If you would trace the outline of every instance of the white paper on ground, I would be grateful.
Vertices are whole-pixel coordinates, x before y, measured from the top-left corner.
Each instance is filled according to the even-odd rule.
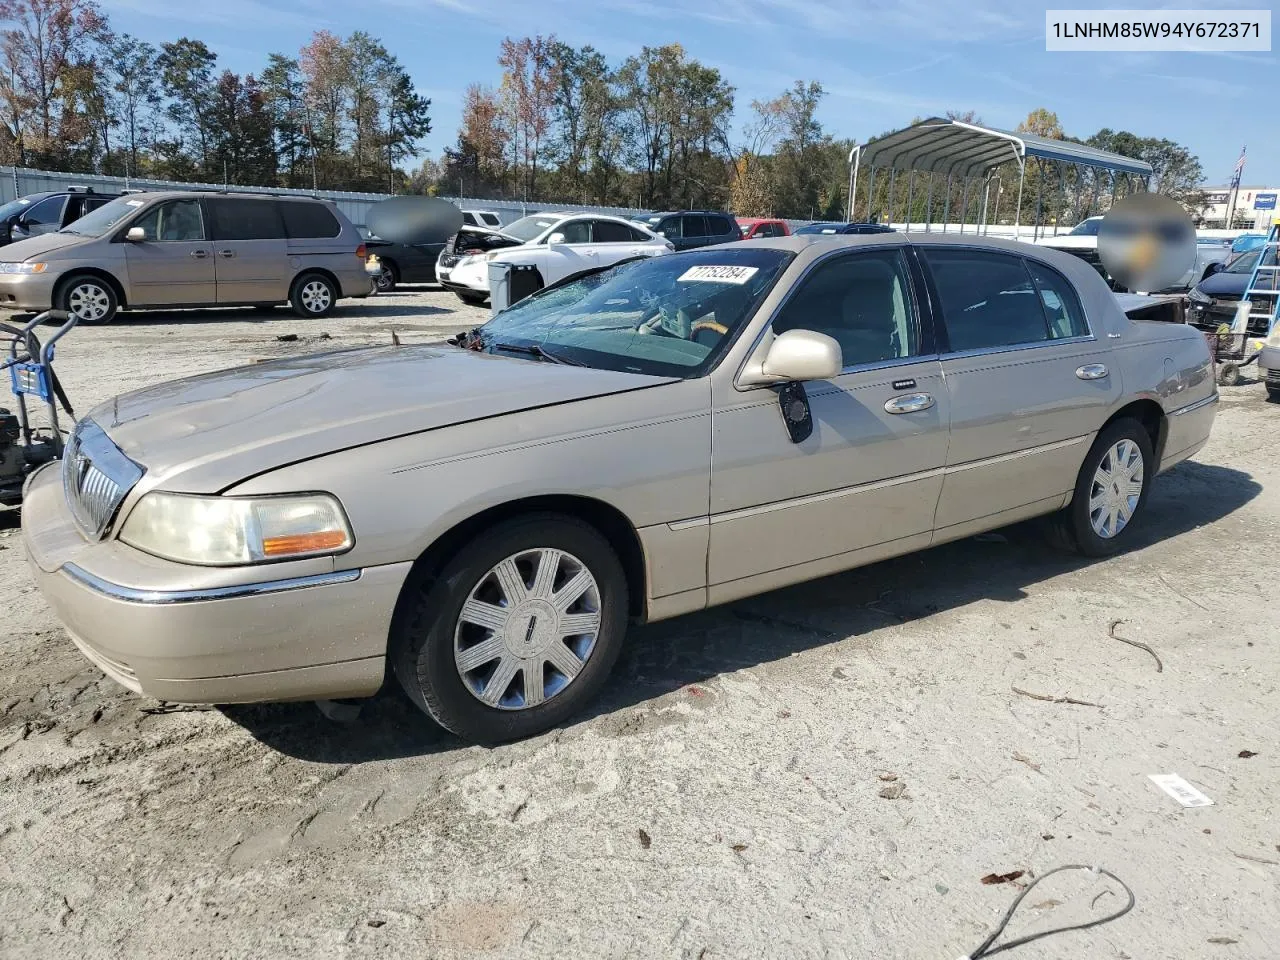
[[[1214,801],[1195,787],[1176,774],[1158,774],[1148,776],[1154,783],[1170,796],[1186,807],[1199,807],[1213,805]]]

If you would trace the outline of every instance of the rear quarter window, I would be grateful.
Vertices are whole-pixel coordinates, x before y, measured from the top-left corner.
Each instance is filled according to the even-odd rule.
[[[280,208],[287,236],[294,239],[333,238],[340,235],[341,226],[330,210],[324,204],[302,201],[281,201]]]

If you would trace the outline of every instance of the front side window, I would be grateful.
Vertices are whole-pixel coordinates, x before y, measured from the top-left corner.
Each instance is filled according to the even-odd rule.
[[[285,239],[284,227],[276,203],[269,200],[243,199],[215,197],[208,201],[211,212],[213,239],[217,241]]]
[[[793,329],[805,329],[829,335],[840,344],[844,367],[895,360],[919,355],[920,337],[912,305],[909,274],[901,250],[849,254],[825,261],[812,271],[772,323],[775,335]]]
[[[591,221],[583,220],[563,222],[555,231],[563,235],[563,243],[570,244],[585,244],[591,242]]]
[[[200,241],[205,238],[200,202],[196,200],[174,200],[155,205],[130,226],[143,229],[146,241],[159,242],[185,242]]]
[[[982,250],[938,248],[926,248],[925,256],[933,276],[952,351],[966,351],[1045,342],[1056,338],[1050,326],[1050,313],[1058,318],[1059,330],[1069,331],[1084,323],[1073,293],[1060,277],[1054,285],[1038,286],[1033,280],[1026,263],[1019,257]],[[1069,310],[1065,299],[1069,292],[1073,304]],[[1042,275],[1052,276],[1042,268]],[[1074,320],[1070,309],[1077,311]]]
[[[479,348],[495,353],[524,354],[534,345],[569,362],[606,369],[664,376],[693,377],[707,371],[746,323],[793,257],[787,251],[738,248],[696,251],[629,262],[532,295],[501,312],[480,329]]]

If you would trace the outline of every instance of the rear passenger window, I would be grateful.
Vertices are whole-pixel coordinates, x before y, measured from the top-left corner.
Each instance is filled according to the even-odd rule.
[[[1014,256],[967,249],[930,248],[926,250],[926,259],[932,272],[951,349],[958,352],[1048,341],[1051,337],[1041,297],[1022,259]]]
[[[707,218],[714,235],[721,236],[735,236],[739,234],[739,229],[734,221],[724,217],[713,217]]]
[[[1061,274],[1033,261],[1028,260],[1027,264],[1040,296],[1048,323],[1050,338],[1055,339],[1087,336],[1089,331],[1080,302],[1071,284]]]
[[[681,218],[683,222],[683,238],[702,238],[710,235],[707,224],[707,217],[699,215],[686,215]]]
[[[628,227],[622,224],[611,221],[599,220],[593,222],[593,241],[599,243],[627,243],[634,242],[638,235]]]
[[[294,239],[311,238],[330,238],[337,237],[341,230],[340,224],[327,207],[320,203],[300,201],[282,201],[280,205],[287,236]]]
[[[215,241],[285,239],[284,227],[275,201],[225,198],[210,198],[209,202],[212,225],[212,237]]]

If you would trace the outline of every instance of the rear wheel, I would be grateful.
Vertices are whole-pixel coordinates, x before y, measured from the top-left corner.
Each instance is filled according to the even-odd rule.
[[[1267,385],[1267,391],[1269,400],[1273,402],[1280,402],[1280,386],[1273,386]]]
[[[57,308],[76,315],[80,324],[108,324],[115,318],[119,306],[117,297],[111,285],[97,276],[81,275],[72,277],[60,287],[54,304]]]
[[[381,260],[381,269],[375,278],[375,285],[378,293],[385,294],[393,292],[399,282],[399,274],[394,262],[386,260]]]
[[[1082,465],[1070,505],[1050,519],[1050,536],[1057,545],[1088,556],[1099,557],[1111,555],[1121,550],[1130,537],[1133,523],[1145,505],[1150,482],[1156,468],[1151,440],[1144,426],[1136,420],[1122,418],[1104,429],[1091,448]]]
[[[436,576],[409,582],[398,608],[392,635],[393,670],[409,697],[440,724],[469,742],[494,743],[532,736],[553,727],[580,711],[599,691],[619,655],[627,627],[628,593],[624,570],[610,545],[593,527],[571,517],[538,513],[503,523],[469,543]]]
[[[333,281],[321,274],[309,273],[296,278],[291,291],[290,302],[296,315],[306,318],[318,318],[326,316],[332,311],[338,297],[338,291]]]

